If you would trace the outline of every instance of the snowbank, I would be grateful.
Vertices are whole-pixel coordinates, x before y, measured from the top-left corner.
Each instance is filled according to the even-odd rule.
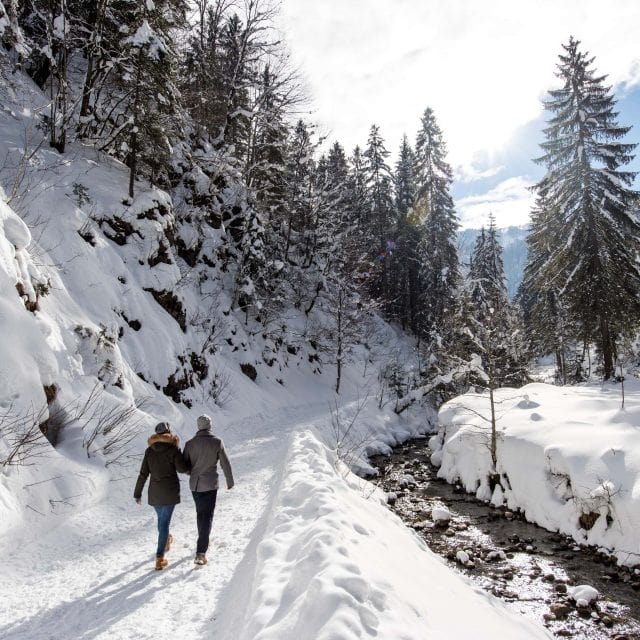
[[[469,393],[451,400],[440,409],[440,431],[429,443],[434,451],[433,462],[441,464],[439,475],[450,482],[460,482],[467,491],[496,504],[522,510],[528,520],[571,536],[580,543],[601,547],[612,553],[622,565],[640,564],[640,429],[640,382],[627,379],[625,409],[621,408],[620,386],[613,384],[601,386],[559,387],[542,384],[530,384],[519,390],[503,389],[497,391],[497,470],[501,482],[491,491],[488,480],[491,469],[489,449],[488,398],[486,394]]]
[[[228,626],[218,625],[217,637],[233,637],[243,640],[351,639],[372,637],[412,640],[456,638],[495,639],[548,638],[546,631],[510,612],[496,599],[475,589],[426,548],[423,542],[386,508],[383,496],[371,485],[352,476],[346,477],[334,454],[324,447],[311,430],[294,434],[281,482],[273,501],[269,523],[256,552],[257,561],[249,591],[251,595],[243,618],[227,618]]]

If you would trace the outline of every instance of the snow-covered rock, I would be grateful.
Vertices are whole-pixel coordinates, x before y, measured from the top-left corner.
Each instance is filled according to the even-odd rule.
[[[593,587],[589,585],[580,585],[567,588],[567,594],[576,602],[577,606],[588,606],[599,597],[599,592]]]
[[[458,550],[456,554],[456,559],[460,564],[464,565],[468,565],[470,561],[470,556],[468,552],[464,550]]]
[[[431,516],[433,521],[437,523],[447,523],[451,520],[452,516],[451,512],[447,507],[443,506],[437,506],[432,509]]]

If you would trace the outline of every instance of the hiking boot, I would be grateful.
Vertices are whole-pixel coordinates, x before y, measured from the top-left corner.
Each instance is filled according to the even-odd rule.
[[[170,533],[168,536],[168,538],[165,547],[165,553],[169,551],[172,543],[173,541],[173,537]]]
[[[162,555],[158,555],[160,556],[156,556],[155,569],[157,570],[161,570],[168,566],[168,560]]]
[[[207,559],[205,554],[203,553],[196,553],[194,563],[198,565],[206,565],[207,563]]]

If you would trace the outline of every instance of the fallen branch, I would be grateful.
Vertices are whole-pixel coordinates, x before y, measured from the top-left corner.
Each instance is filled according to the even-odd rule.
[[[394,410],[397,415],[402,413],[414,403],[435,390],[448,386],[457,381],[466,377],[472,373],[477,375],[482,379],[486,379],[486,373],[482,370],[479,358],[472,358],[472,360],[463,364],[444,375],[439,375],[427,384],[412,390],[403,398],[398,401]]]

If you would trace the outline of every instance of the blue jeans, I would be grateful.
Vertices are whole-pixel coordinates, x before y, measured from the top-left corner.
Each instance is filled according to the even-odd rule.
[[[217,490],[200,492],[192,492],[196,507],[198,536],[196,553],[206,553],[208,549],[213,517],[216,503]]]
[[[165,552],[165,548],[168,540],[170,523],[175,506],[175,505],[166,505],[161,506],[154,506],[157,515],[158,537],[157,556],[162,556]]]

